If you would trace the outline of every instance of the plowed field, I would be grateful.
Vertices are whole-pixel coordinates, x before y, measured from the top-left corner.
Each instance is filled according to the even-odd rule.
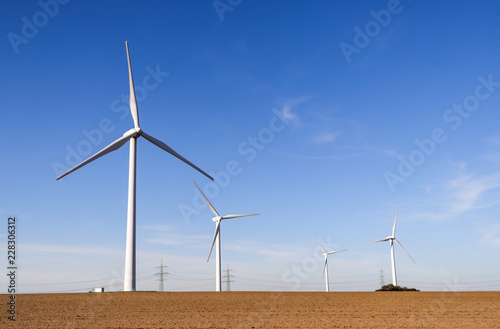
[[[178,293],[162,292],[116,292],[110,293],[58,294],[24,294],[16,296],[16,322],[7,319],[9,295],[0,295],[3,307],[0,328],[18,327],[23,328],[470,328],[500,328],[500,292],[314,292],[186,292]]]

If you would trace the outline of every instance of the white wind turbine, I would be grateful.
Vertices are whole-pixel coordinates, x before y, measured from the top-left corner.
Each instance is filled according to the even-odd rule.
[[[149,135],[142,130],[139,125],[139,118],[131,65],[128,42],[125,42],[126,46],[128,66],[130,95],[130,109],[134,123],[134,127],[123,134],[123,136],[113,142],[100,151],[90,157],[66,172],[56,178],[58,180],[89,163],[109,153],[118,149],[130,140],[129,171],[128,199],[127,218],[126,249],[124,280],[124,291],[136,291],[136,162],[137,140],[140,136],[194,168],[212,180],[213,178],[164,143]]]
[[[398,285],[397,284],[396,269],[395,260],[394,245],[394,241],[396,241],[399,245],[406,253],[411,259],[415,264],[414,260],[411,256],[406,250],[401,243],[397,240],[395,236],[396,226],[398,214],[398,207],[397,209],[396,216],[393,227],[392,234],[392,235],[382,239],[370,242],[369,243],[373,243],[386,241],[390,241],[391,262],[392,268],[392,281],[394,286]]]
[[[348,249],[345,249],[334,251],[327,252],[311,235],[312,240],[313,239],[323,252],[323,256],[325,257],[324,268],[323,272],[323,276],[325,276],[326,286],[326,292],[329,292],[329,285],[328,268],[327,261],[328,255],[329,255],[341,252],[346,250]]]
[[[220,216],[219,214],[215,209],[195,182],[193,181],[196,186],[202,195],[211,210],[215,215],[211,220],[216,223],[216,227],[210,251],[207,259],[207,263],[209,261],[211,253],[213,249],[214,243],[216,246],[216,291],[221,291],[221,259],[220,236],[220,224],[222,220],[227,219],[231,219],[241,217],[260,215],[258,214],[243,214]]]

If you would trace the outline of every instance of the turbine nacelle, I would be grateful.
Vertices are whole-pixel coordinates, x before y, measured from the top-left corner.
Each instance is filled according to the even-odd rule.
[[[225,219],[221,216],[215,216],[217,217],[213,217],[212,220],[214,222],[219,222],[223,219]]]
[[[381,239],[366,243],[368,244],[380,242],[382,242],[396,240],[394,236],[388,236],[388,237]]]
[[[121,136],[127,136],[127,134],[129,138],[136,138],[140,137],[142,133],[142,129],[139,127],[135,128],[132,128],[130,129]]]
[[[332,251],[327,253],[326,255],[330,255],[333,254],[347,250],[348,249],[341,249],[343,250]]]

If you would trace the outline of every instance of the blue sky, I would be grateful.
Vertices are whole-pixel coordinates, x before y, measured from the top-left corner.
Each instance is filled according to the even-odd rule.
[[[7,249],[7,216],[18,216],[19,292],[87,291],[97,286],[119,291],[124,270],[128,164],[128,145],[57,181],[55,176],[114,141],[134,125],[128,109],[128,78],[125,41],[129,42],[142,128],[218,178],[215,183],[143,139],[138,139],[137,212],[138,290],[155,290],[158,286],[154,273],[162,258],[170,273],[164,289],[178,291],[215,289],[215,261],[206,262],[214,228],[211,211],[199,202],[193,179],[204,189],[220,214],[259,212],[260,216],[224,221],[221,226],[222,266],[233,270],[232,290],[324,290],[323,259],[311,235],[328,249],[349,249],[329,258],[331,291],[373,290],[379,287],[381,269],[388,284],[391,275],[388,243],[365,244],[390,235],[397,206],[400,210],[396,235],[415,260],[415,265],[398,246],[395,250],[399,284],[426,290],[499,290],[500,225],[498,215],[500,208],[500,89],[499,2],[445,1],[247,1],[68,1],[3,2],[1,14],[2,116],[4,139],[0,164],[0,242]],[[0,285],[7,291],[6,279]]]

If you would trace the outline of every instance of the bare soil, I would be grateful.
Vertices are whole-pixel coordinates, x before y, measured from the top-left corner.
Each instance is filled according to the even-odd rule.
[[[8,320],[9,295],[0,295],[1,303],[4,309],[0,320],[0,328],[18,327],[23,328],[470,328],[500,328],[500,292],[295,292],[162,292],[114,292],[109,293],[55,294],[22,294],[16,296],[16,321]]]

